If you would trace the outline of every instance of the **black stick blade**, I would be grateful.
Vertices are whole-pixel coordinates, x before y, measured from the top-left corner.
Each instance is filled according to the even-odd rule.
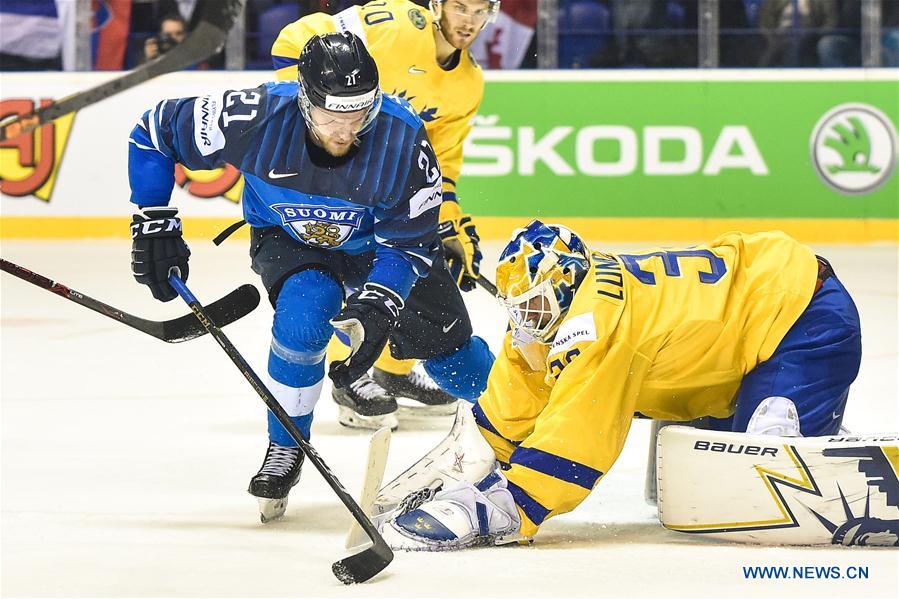
[[[335,576],[342,582],[347,585],[365,582],[384,570],[391,562],[394,556],[393,552],[382,539],[378,539],[372,546],[359,553],[347,557],[333,564],[332,569]]]
[[[205,307],[205,312],[208,318],[219,327],[223,327],[247,315],[257,307],[260,301],[260,295],[256,287],[250,284],[244,284],[220,299]],[[162,340],[171,343],[177,343],[193,339],[206,334],[207,332],[203,324],[191,313],[163,323]]]

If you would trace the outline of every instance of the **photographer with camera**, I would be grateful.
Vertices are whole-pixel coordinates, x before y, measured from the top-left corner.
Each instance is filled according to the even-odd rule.
[[[175,46],[183,42],[187,35],[187,24],[184,18],[177,14],[170,14],[163,17],[160,23],[158,35],[149,38],[145,41],[144,48],[144,61],[148,61],[154,59],[170,50]]]

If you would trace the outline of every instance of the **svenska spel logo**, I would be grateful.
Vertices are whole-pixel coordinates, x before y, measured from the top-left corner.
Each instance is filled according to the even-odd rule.
[[[824,183],[836,191],[849,195],[863,195],[877,190],[889,180],[895,171],[897,156],[897,135],[895,126],[889,118],[875,107],[860,103],[847,103],[835,107],[826,113],[815,125],[810,140],[811,159],[817,173]]]

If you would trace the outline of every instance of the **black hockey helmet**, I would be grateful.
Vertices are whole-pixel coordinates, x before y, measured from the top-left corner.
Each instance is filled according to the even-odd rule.
[[[374,121],[380,109],[381,97],[377,65],[360,38],[351,32],[335,32],[312,37],[305,45],[300,55],[298,64],[299,100],[301,111],[309,126],[314,127],[309,114],[312,106],[334,112],[352,112],[368,109],[360,134]]]

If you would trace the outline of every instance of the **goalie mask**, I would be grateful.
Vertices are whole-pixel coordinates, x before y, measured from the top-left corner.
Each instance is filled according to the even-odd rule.
[[[359,37],[349,31],[313,36],[305,45],[300,55],[298,65],[298,77],[299,87],[298,102],[304,119],[311,132],[321,138],[328,128],[351,126],[356,137],[364,134],[377,117],[381,104],[378,69],[374,60]]]
[[[510,316],[513,344],[522,354],[534,371],[544,367],[527,347],[535,343],[549,344],[571,303],[577,288],[589,268],[588,250],[578,236],[566,227],[534,220],[526,227],[515,231],[511,240],[502,253],[497,267],[496,282],[500,296]]]

